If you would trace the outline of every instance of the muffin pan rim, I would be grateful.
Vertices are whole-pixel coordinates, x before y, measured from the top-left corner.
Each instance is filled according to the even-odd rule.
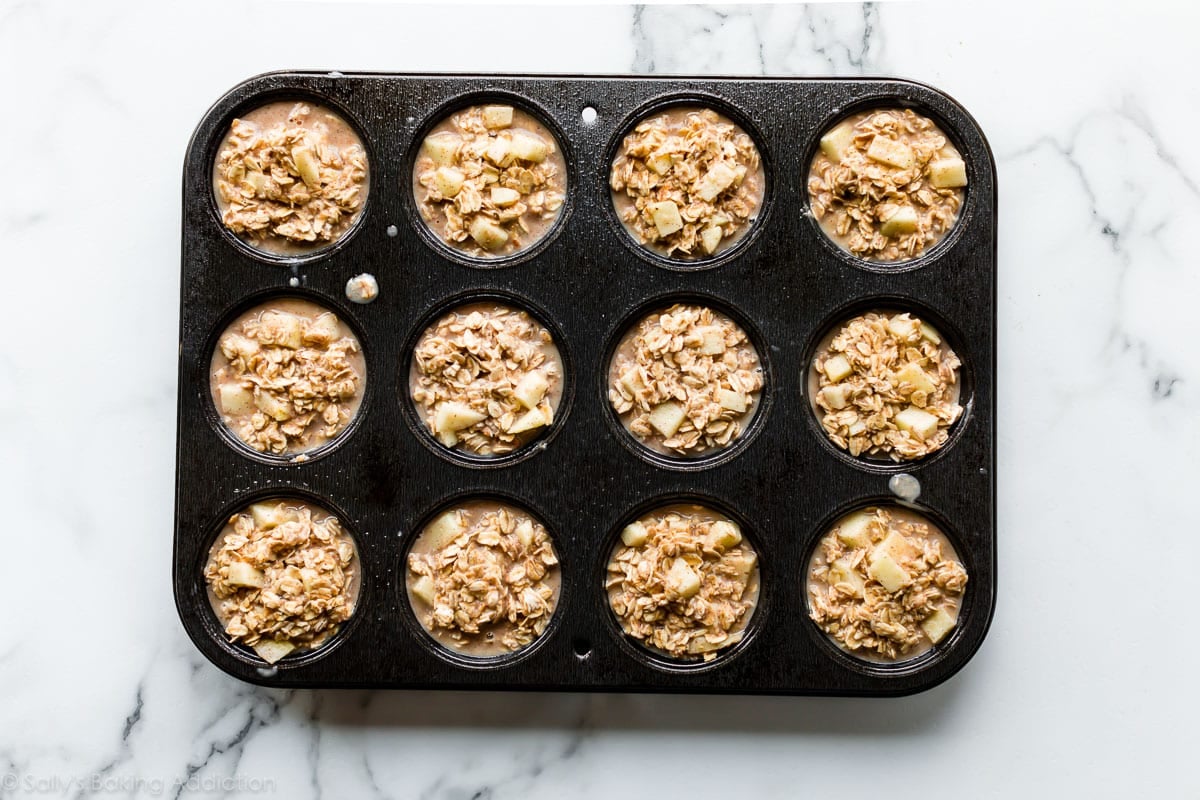
[[[974,618],[972,630],[958,630],[963,639],[951,656],[923,669],[915,676],[885,680],[857,678],[851,673],[824,668],[811,648],[780,653],[787,657],[769,675],[761,671],[761,659],[753,657],[754,647],[746,650],[742,659],[728,663],[728,669],[694,674],[677,681],[676,676],[639,670],[612,658],[599,638],[584,659],[567,652],[572,664],[565,664],[566,672],[552,676],[544,670],[562,647],[566,647],[588,627],[581,621],[573,620],[518,670],[506,670],[489,681],[445,672],[435,675],[416,659],[411,670],[402,665],[374,665],[376,678],[352,671],[347,660],[363,654],[352,639],[336,655],[336,664],[322,660],[297,673],[264,676],[230,663],[193,632],[190,612],[177,593],[177,605],[186,629],[205,655],[222,669],[242,679],[273,686],[349,686],[507,689],[540,689],[610,691],[667,691],[894,696],[923,691],[942,682],[962,668],[982,643],[995,605],[995,372],[995,216],[971,219],[972,226],[959,225],[962,246],[969,237],[974,244],[969,248],[959,247],[928,264],[926,269],[910,273],[920,277],[905,285],[915,299],[931,298],[930,282],[941,277],[938,292],[962,285],[962,277],[943,268],[947,262],[965,261],[968,271],[980,269],[977,298],[984,311],[965,326],[965,336],[982,341],[978,365],[982,371],[976,399],[980,402],[981,430],[971,429],[969,440],[961,443],[967,451],[957,448],[940,461],[923,465],[923,482],[956,469],[978,468],[978,476],[968,481],[978,494],[976,502],[966,503],[948,496],[947,514],[952,517],[965,512],[979,518],[981,534],[969,538],[972,548],[980,549],[980,566],[971,574],[977,588],[989,581],[981,595],[987,604],[987,619]],[[402,75],[386,73],[304,73],[284,71],[249,79],[221,99],[226,102],[240,91],[251,94],[284,85],[302,85],[331,102],[341,97],[357,107],[375,88],[394,88],[404,97],[421,95],[412,87],[425,86],[435,95],[458,96],[467,94],[464,84],[474,78],[488,86],[503,86],[537,98],[567,98],[564,102],[549,103],[555,119],[570,118],[572,125],[563,125],[581,143],[580,156],[602,151],[604,143],[622,132],[613,128],[613,108],[605,98],[649,96],[664,87],[677,88],[698,81],[735,104],[761,102],[763,96],[772,92],[812,97],[818,106],[872,87],[895,91],[897,96],[922,97],[935,105],[945,106],[956,119],[962,118],[971,146],[963,155],[983,171],[975,175],[976,195],[994,200],[995,167],[990,149],[974,121],[953,100],[938,91],[914,82],[891,79],[687,78],[660,78],[629,76],[532,76]],[[182,472],[196,469],[207,443],[197,440],[187,415],[194,405],[182,390],[189,358],[194,357],[194,329],[209,312],[203,304],[205,281],[202,273],[189,274],[189,266],[214,256],[232,262],[239,280],[270,283],[277,279],[254,267],[258,260],[245,258],[236,251],[222,257],[225,246],[219,241],[206,245],[196,242],[197,211],[184,193],[184,286],[181,295],[181,376],[176,526],[176,587],[185,576],[180,573],[179,555],[192,548],[187,531],[193,527],[198,504]],[[824,269],[826,280],[861,286],[864,292],[877,291],[882,283],[895,279],[895,270],[870,278],[868,271],[843,269],[839,259],[823,258],[818,248],[812,251],[813,231],[800,230],[804,225],[789,225],[777,215],[764,223],[756,244],[719,269],[694,270],[685,280],[695,280],[696,287],[711,287],[726,279],[733,281],[734,307],[757,324],[759,312],[745,310],[746,285],[737,282],[749,274],[744,268],[763,263],[768,241],[785,243],[793,260],[812,257],[830,264]],[[226,496],[239,496],[245,492],[237,482],[256,476],[278,481],[300,481],[329,497],[333,492],[338,499],[346,481],[336,476],[350,466],[351,453],[341,448],[330,457],[306,464],[299,473],[285,473],[276,466],[260,465],[258,471],[242,469],[228,481]],[[371,530],[396,527],[396,521],[409,519],[412,508],[423,509],[427,504],[428,490],[417,487],[403,497],[376,502],[395,503],[386,526],[380,523],[380,514],[370,511],[354,513],[345,522],[366,534],[358,540],[364,562],[379,555],[381,546],[377,536],[370,536]],[[842,494],[865,495],[878,490],[878,477],[862,476],[844,465],[828,464],[828,460],[805,461],[811,448],[801,446],[799,463],[789,458],[776,466],[804,480],[815,474],[814,468],[831,474],[843,487]],[[321,269],[301,278],[323,287],[335,272],[343,283],[348,251],[366,248],[361,237],[381,234],[383,224],[400,222],[380,217],[389,210],[385,202],[373,218],[360,221],[362,228],[346,251],[323,252]],[[729,489],[714,492],[721,497],[746,484],[728,464],[694,475],[663,474],[656,490],[661,495],[666,488],[678,490],[685,479],[694,479],[698,492],[712,495],[714,482],[733,480]],[[768,531],[770,541],[780,546],[779,559],[791,558],[799,545],[784,532],[768,528],[791,528],[793,521],[778,516],[776,511],[758,508],[752,528]],[[791,357],[813,328],[806,316],[799,323],[800,343],[776,323],[768,323],[762,330],[772,357]],[[427,304],[434,300],[418,287],[400,286],[393,265],[375,270],[384,283],[383,306],[377,300],[372,309],[387,308],[400,292],[408,303]],[[381,152],[388,152],[398,144],[410,141],[411,132],[393,116],[385,122],[381,117],[368,127]],[[654,472],[648,465],[622,463],[632,477],[614,482],[614,486],[629,485],[628,493],[612,495],[620,498],[607,516],[609,522],[616,513],[643,500],[646,491],[636,488],[637,477]],[[591,363],[600,363],[591,344],[580,344],[578,325],[567,325],[559,344],[578,349],[578,370],[588,372]],[[509,478],[496,472],[476,473],[469,479],[485,490],[529,475],[531,461],[513,465]],[[603,193],[589,192],[581,180],[579,187],[580,204],[570,224],[586,229],[585,210],[602,200],[608,201],[607,184]],[[373,163],[371,192],[392,191],[396,179],[394,163]],[[593,431],[598,427],[585,418],[601,410],[583,392],[575,397],[579,404],[574,427]],[[592,126],[575,131],[576,105],[591,105],[601,112]],[[529,276],[521,269],[491,272],[499,286],[510,288]],[[799,395],[795,381],[784,375],[780,382],[781,400],[790,403]],[[829,311],[828,297],[804,300],[816,320]],[[561,555],[568,547],[586,545],[587,530],[556,542]],[[612,230],[590,230],[589,241],[611,250]],[[642,275],[644,270],[614,252],[613,258],[626,264],[615,268],[616,274]],[[450,263],[444,263],[435,271],[448,279],[447,286],[458,286],[463,282]],[[347,443],[352,451],[378,460],[380,454],[365,445],[361,436]],[[548,447],[559,459],[567,454],[564,449],[580,437],[565,435]],[[377,630],[380,619],[397,611],[384,601],[374,610],[379,619],[363,620]],[[562,236],[543,252],[547,261],[563,257]],[[781,643],[771,630],[763,630],[759,648],[776,647]],[[563,303],[551,299],[546,305],[552,313],[541,322],[555,324]],[[193,144],[207,132],[214,132],[212,120],[207,116],[193,137]],[[387,403],[375,403],[369,411],[382,421],[389,417]],[[550,509],[542,517],[549,525],[561,525],[562,514]],[[577,616],[582,613],[579,602],[566,603],[561,612]],[[382,491],[381,497],[388,498],[387,487],[369,486],[354,491],[369,494]],[[797,113],[805,136],[820,133],[814,128],[810,131],[802,110]],[[764,149],[770,149],[777,132],[755,141]],[[367,322],[368,338],[378,337],[379,322]],[[194,153],[189,151],[188,167],[185,171],[185,193],[189,182]],[[373,569],[376,580],[392,580],[385,570]],[[772,192],[778,200],[786,182],[780,178]],[[401,327],[406,329],[412,320],[407,312],[400,313]],[[384,100],[380,108],[390,110],[400,101]],[[777,611],[790,613],[795,603],[784,603]],[[824,676],[806,671],[806,664],[825,671]],[[550,299],[532,288],[528,292],[544,302]],[[820,513],[819,506],[807,512],[798,508],[802,520],[806,514]],[[390,652],[403,645],[402,639],[389,644]],[[396,475],[398,467],[388,465],[385,457],[382,465]],[[763,447],[774,454],[780,447],[772,443]],[[792,200],[808,193],[791,191]],[[292,264],[292,276],[300,274],[296,264]],[[429,463],[429,458],[417,457],[421,465]],[[619,299],[618,317],[626,301]],[[762,477],[771,477],[773,470],[767,468]],[[463,474],[452,469],[448,473],[463,478]],[[226,293],[214,286],[218,298]],[[746,670],[759,669],[758,677]],[[376,313],[361,312],[366,319]],[[404,250],[384,244],[381,248]],[[610,291],[606,294],[621,295],[621,291]],[[325,290],[336,297],[335,288]],[[588,253],[581,256],[587,266]],[[217,461],[231,461],[218,455]],[[451,291],[443,286],[438,293]],[[355,273],[363,270],[355,263]],[[785,155],[784,163],[794,160]],[[615,668],[619,675],[608,674]]]

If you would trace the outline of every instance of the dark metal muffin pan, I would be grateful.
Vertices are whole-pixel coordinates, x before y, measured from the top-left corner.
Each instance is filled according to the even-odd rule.
[[[995,462],[996,178],[990,148],[972,117],[951,98],[925,85],[890,79],[752,79],[281,73],[258,76],[232,89],[204,116],[189,145],[184,169],[177,470],[173,586],[180,617],[195,645],[218,667],[245,681],[280,687],[452,688],[854,695],[902,695],[932,687],[960,670],[981,645],[993,614],[996,590]],[[918,659],[892,666],[863,662],[840,651],[807,619],[806,566],[818,539],[839,516],[857,507],[892,500],[887,481],[901,471],[919,479],[919,506],[949,534],[971,576],[957,627],[946,641]],[[528,452],[492,463],[458,457],[430,443],[406,404],[410,347],[431,314],[449,301],[500,294],[532,311],[559,336],[569,382],[553,428]],[[476,495],[500,496],[527,507],[547,525],[562,561],[562,593],[555,619],[540,642],[513,658],[480,664],[445,656],[420,629],[405,595],[404,553],[422,524],[451,500]],[[329,644],[271,667],[225,638],[207,601],[202,569],[208,550],[228,515],[257,499],[290,494],[317,502],[340,516],[357,541],[364,581],[357,612]],[[255,454],[224,433],[209,393],[208,361],[223,326],[250,305],[284,294],[310,298],[335,310],[360,336],[367,363],[367,390],[357,419],[343,436],[302,464]],[[684,461],[650,457],[625,438],[606,401],[607,356],[639,309],[705,297],[745,324],[766,365],[767,381],[751,438],[728,455]],[[622,637],[602,590],[605,564],[620,527],[653,505],[678,500],[705,502],[741,520],[761,557],[761,603],[742,643],[708,663],[673,665]],[[341,110],[366,143],[371,185],[362,218],[345,239],[313,256],[287,259],[256,253],[224,230],[217,216],[211,177],[217,147],[233,118],[266,101],[308,97]],[[943,242],[916,260],[893,265],[864,263],[832,245],[808,212],[806,177],[820,134],[852,110],[909,106],[933,118],[964,154],[970,181],[959,222]],[[831,447],[815,423],[805,389],[812,347],[830,327],[859,309],[911,308],[932,319],[964,360],[964,412],[944,450],[919,462],[896,464],[853,459]],[[488,262],[470,259],[432,242],[411,198],[411,169],[424,133],[446,113],[484,99],[516,103],[558,130],[568,163],[568,198],[557,227],[530,252]],[[767,195],[754,231],[709,261],[672,262],[639,248],[620,227],[611,206],[606,174],[621,135],[648,110],[674,103],[711,104],[751,132],[766,163]],[[377,276],[381,295],[370,305],[351,305],[342,294],[348,279],[365,271]]]

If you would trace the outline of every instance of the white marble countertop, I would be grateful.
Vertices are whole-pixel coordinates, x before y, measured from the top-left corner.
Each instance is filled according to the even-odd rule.
[[[1187,235],[1200,218],[1200,107],[1192,79],[1198,7],[1186,2],[1055,4],[589,8],[488,11],[493,21],[529,18],[537,48],[509,43],[492,24],[466,28],[454,46],[438,34],[462,12],[381,4],[0,1],[0,68],[5,76],[0,242],[6,301],[0,317],[0,481],[6,510],[0,590],[0,798],[53,795],[506,798],[645,796],[851,796],[873,790],[887,796],[1197,796],[1200,776],[1193,767],[1200,646],[1187,621],[1200,558],[1200,527],[1190,510],[1200,437],[1200,352],[1193,332],[1200,277]],[[181,161],[190,131],[212,100],[246,76],[281,67],[338,69],[903,76],[938,85],[973,111],[996,151],[1000,186],[999,602],[989,639],[964,671],[933,691],[900,700],[514,694],[279,692],[240,684],[206,662],[182,633],[170,593]],[[313,44],[345,20],[355,35]]]

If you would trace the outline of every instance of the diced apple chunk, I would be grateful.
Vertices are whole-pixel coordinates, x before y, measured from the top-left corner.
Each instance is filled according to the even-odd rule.
[[[231,333],[222,338],[219,346],[223,354],[231,360],[238,357],[249,359],[260,350],[260,344],[255,340],[235,333]]]
[[[462,403],[451,401],[447,401],[439,405],[435,414],[435,421],[434,426],[436,431],[459,431],[471,426],[485,419],[487,415],[483,412],[477,411]]]
[[[913,337],[918,333],[919,325],[917,321],[906,315],[896,315],[889,318],[886,324],[888,331],[899,340],[907,340]]]
[[[959,188],[967,185],[967,177],[965,164],[961,158],[940,158],[931,163],[929,169],[929,181],[936,188]]]
[[[456,162],[458,153],[462,143],[461,137],[451,132],[440,132],[429,135],[423,142],[423,149],[427,156],[431,158],[436,166],[453,166]]]
[[[704,355],[718,355],[723,354],[726,350],[725,336],[723,331],[720,326],[700,326],[697,331],[701,338],[700,354]]]
[[[249,509],[255,527],[261,530],[266,530],[276,527],[286,521],[288,517],[285,507],[280,502],[260,502],[251,505]]]
[[[739,526],[728,520],[718,520],[711,525],[709,535],[709,543],[716,549],[725,550],[740,544],[743,539]]]
[[[430,606],[434,605],[436,594],[435,585],[433,579],[427,575],[422,575],[412,583],[412,594],[425,603]]]
[[[320,346],[327,346],[339,338],[340,334],[337,316],[329,311],[319,315],[306,326],[302,339],[304,344],[312,344]]]
[[[513,391],[513,396],[524,406],[529,409],[535,408],[539,405],[549,388],[549,381],[541,370],[528,373],[519,381]]]
[[[920,322],[920,330],[922,337],[936,345],[940,345],[942,340],[940,334],[932,326],[924,322]]]
[[[721,389],[717,394],[718,404],[725,409],[740,414],[745,413],[748,407],[748,396],[731,390]]]
[[[619,382],[632,393],[636,395],[646,387],[637,368],[630,366],[621,373],[619,377]]]
[[[695,194],[702,200],[706,202],[711,202],[730,186],[734,183],[737,177],[735,170],[722,161],[713,164],[696,183],[694,189]]]
[[[829,565],[828,581],[830,585],[847,584],[852,587],[853,594],[857,596],[863,596],[865,591],[865,581],[859,573],[854,569],[851,556],[844,556]]]
[[[303,322],[299,317],[287,312],[272,310],[267,310],[260,315],[258,339],[263,344],[283,346],[292,349],[298,349],[302,346],[303,334]]]
[[[687,599],[697,594],[701,586],[701,579],[699,574],[694,570],[681,558],[677,558],[665,575],[664,581],[667,589],[678,598]]]
[[[661,176],[669,172],[673,164],[673,156],[669,153],[657,152],[651,154],[646,160],[647,166],[657,174]]]
[[[465,182],[465,174],[456,167],[448,166],[440,166],[434,173],[433,183],[438,192],[446,198],[452,198],[458,195]]]
[[[292,147],[291,154],[299,175],[306,185],[310,188],[320,186],[320,171],[319,164],[311,148],[306,146]]]
[[[539,163],[545,161],[550,151],[549,145],[542,137],[529,131],[518,129],[512,131],[511,151],[516,158],[526,162]]]
[[[912,166],[914,159],[912,150],[905,144],[882,135],[875,135],[869,145],[867,152],[868,157],[878,162],[902,169]]]
[[[266,585],[266,577],[264,573],[250,564],[245,562],[236,561],[229,564],[227,580],[231,585],[257,588],[261,588]]]
[[[621,536],[622,543],[629,547],[639,547],[647,541],[648,537],[648,532],[644,525],[640,522],[635,521],[626,526],[622,531]]]
[[[923,441],[928,440],[936,434],[938,427],[939,419],[934,415],[913,406],[909,406],[895,415],[894,421],[900,430],[909,431]]]
[[[436,434],[436,437],[440,443],[447,447],[452,447],[456,446],[459,440],[455,432],[451,431],[441,431]]]
[[[514,189],[502,187],[493,187],[490,191],[491,200],[497,207],[506,208],[516,204],[520,199],[520,192]]]
[[[911,362],[894,374],[894,381],[899,384],[907,383],[913,386],[916,390],[931,393],[936,387],[925,371],[915,363]]]
[[[281,400],[264,391],[260,391],[254,398],[255,406],[266,415],[277,421],[282,422],[292,418],[292,405],[286,400]]]
[[[219,388],[220,405],[224,413],[236,415],[249,413],[256,407],[252,391],[238,384],[221,384]]]
[[[294,644],[289,642],[271,639],[262,639],[253,648],[258,655],[270,664],[276,663],[296,649]]]
[[[899,564],[911,559],[917,555],[918,551],[911,541],[897,531],[893,531],[873,549],[871,557],[873,561],[888,555]]]
[[[853,126],[848,122],[844,122],[831,130],[820,139],[820,150],[835,164],[841,161],[852,143],[854,136]]]
[[[821,391],[821,395],[827,405],[834,410],[840,410],[846,407],[847,401],[845,391],[845,387],[840,385],[824,387]]]
[[[851,374],[852,369],[847,359],[842,354],[836,354],[824,360],[824,372],[831,382],[835,383],[839,382]]]
[[[753,552],[745,552],[731,564],[737,573],[741,575],[747,576],[751,574],[757,565],[757,555]]]
[[[437,552],[443,549],[455,540],[464,532],[465,528],[459,511],[452,509],[442,513],[427,525],[422,535],[430,552]]]
[[[678,431],[686,416],[685,409],[679,404],[673,401],[668,401],[653,408],[648,417],[649,424],[665,438],[670,438]]]
[[[266,175],[260,171],[256,170],[252,170],[247,172],[244,177],[244,182],[250,186],[256,195],[262,192],[266,188],[267,180]]]
[[[498,167],[507,167],[511,162],[513,156],[511,148],[511,138],[507,136],[497,136],[491,142],[485,152],[485,158]]]
[[[538,408],[532,408],[514,422],[507,432],[511,434],[517,434],[526,432],[547,425],[550,421],[542,410]]]
[[[869,527],[873,518],[872,514],[865,511],[860,511],[846,517],[840,524],[836,534],[838,539],[847,546],[857,548],[870,546]]]
[[[469,227],[469,234],[476,243],[485,250],[493,251],[501,248],[509,241],[509,235],[501,226],[484,216],[478,215],[472,221]]]
[[[701,240],[701,244],[705,252],[710,255],[716,252],[724,236],[724,232],[721,227],[714,225],[710,225],[702,230],[700,236]]]
[[[880,225],[880,232],[883,236],[894,237],[912,233],[918,229],[918,216],[916,210],[910,206],[900,206]]]
[[[646,206],[660,236],[667,236],[682,229],[683,222],[676,204],[672,200],[650,203]]]
[[[868,568],[868,574],[882,585],[887,592],[895,592],[909,584],[912,577],[888,555],[883,555],[878,558],[872,560]]]
[[[510,126],[513,122],[514,110],[512,106],[485,106],[482,113],[483,121],[485,126],[490,129],[496,129]]]
[[[527,548],[531,546],[535,537],[535,531],[532,523],[529,519],[525,519],[516,527],[515,534],[522,545]]]
[[[933,644],[939,644],[956,625],[956,620],[943,609],[937,609],[921,623],[921,628]]]

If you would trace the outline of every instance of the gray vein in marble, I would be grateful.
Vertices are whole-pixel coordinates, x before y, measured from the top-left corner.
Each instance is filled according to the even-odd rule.
[[[74,796],[76,800],[94,795],[87,786],[97,784],[98,780],[113,774],[116,769],[131,760],[133,756],[131,737],[141,721],[143,712],[145,687],[144,681],[138,681],[133,708],[126,717],[122,727],[117,755],[107,762],[91,772],[88,780],[80,783],[78,790]]]

